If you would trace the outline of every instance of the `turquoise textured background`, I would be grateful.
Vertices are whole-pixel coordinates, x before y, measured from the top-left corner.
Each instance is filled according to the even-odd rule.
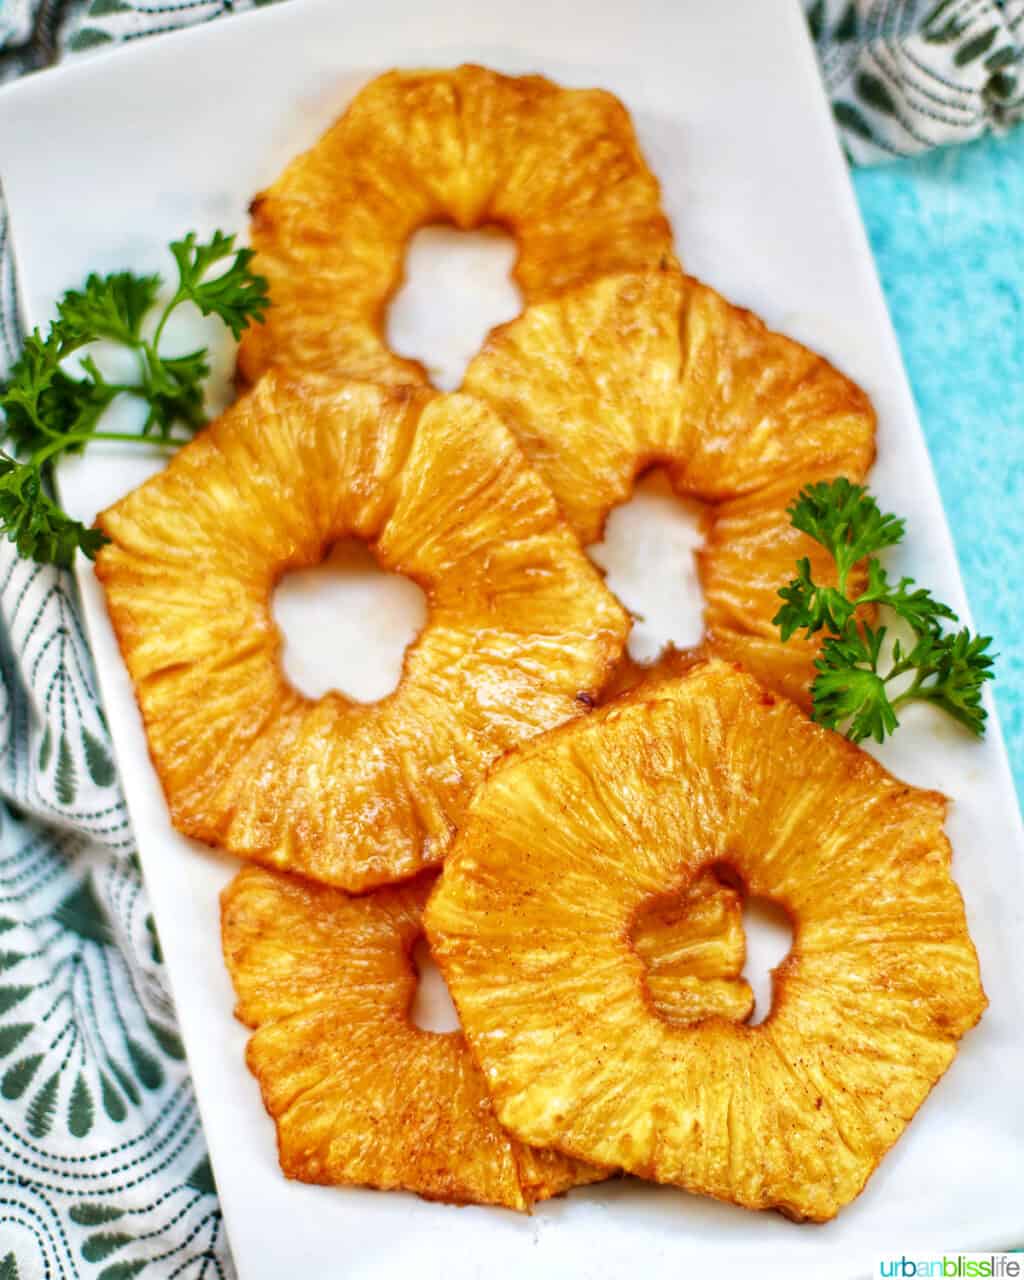
[[[995,695],[1020,799],[1024,800],[1024,125],[1007,135],[853,172],[856,190],[898,335],[955,541],[977,630],[994,636],[998,655]]]

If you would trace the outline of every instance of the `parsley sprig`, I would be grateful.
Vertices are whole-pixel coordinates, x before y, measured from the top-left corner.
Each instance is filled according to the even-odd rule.
[[[199,243],[194,232],[169,245],[179,275],[175,291],[148,327],[162,287],[161,277],[124,272],[89,276],[82,289],[65,292],[45,339],[38,329],[30,334],[0,393],[4,416],[0,431],[0,497],[0,532],[16,545],[20,555],[46,563],[70,566],[77,549],[92,559],[105,540],[102,534],[71,518],[52,497],[52,468],[62,454],[81,451],[94,440],[173,445],[204,426],[204,384],[211,371],[206,348],[175,357],[162,353],[161,344],[169,318],[182,304],[193,303],[204,316],[216,315],[237,339],[252,320],[262,320],[269,302],[266,280],[251,270],[252,250],[235,248],[235,236],[216,231],[208,243]],[[107,380],[88,348],[98,342],[113,343],[134,353],[137,375],[126,381]],[[138,432],[102,430],[105,411],[121,395],[137,397],[146,405],[146,416]],[[65,363],[76,354],[78,367],[72,372]]]
[[[973,636],[968,629],[947,629],[946,624],[960,621],[954,611],[906,576],[893,583],[875,554],[902,541],[906,522],[882,511],[866,489],[842,478],[805,487],[788,509],[792,524],[828,550],[836,563],[836,587],[815,583],[808,558],[798,561],[796,577],[778,593],[784,602],[773,620],[785,641],[800,630],[808,636],[826,632],[812,689],[814,720],[831,728],[844,728],[848,736],[858,742],[870,737],[879,742],[898,727],[898,709],[914,701],[929,702],[947,712],[977,736],[984,734],[986,712],[980,701],[983,683],[992,677],[991,637]],[[910,638],[897,638],[887,645],[887,625],[870,626],[856,611],[871,604],[902,620]],[[851,594],[851,572],[862,563],[866,569],[867,585],[855,596]]]

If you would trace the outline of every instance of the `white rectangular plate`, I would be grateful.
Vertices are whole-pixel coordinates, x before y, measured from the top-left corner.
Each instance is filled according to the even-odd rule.
[[[908,517],[910,538],[899,562],[965,614],[963,591],[921,432],[796,0],[628,0],[519,0],[512,6],[384,0],[358,6],[332,0],[300,1],[32,78],[0,95],[0,169],[10,204],[27,319],[44,325],[60,292],[94,269],[169,268],[163,245],[187,229],[246,228],[246,203],[299,148],[312,142],[365,80],[393,66],[452,65],[468,58],[509,72],[542,71],[567,84],[606,86],[625,100],[662,186],[684,264],[728,295],[825,353],[866,388],[880,413],[879,459],[871,482],[885,505]],[[909,782],[941,788],[955,800],[948,826],[991,1006],[949,1072],[859,1199],[828,1226],[808,1227],[624,1180],[576,1192],[523,1217],[501,1211],[428,1204],[408,1195],[314,1188],[286,1182],[277,1169],[273,1133],[243,1062],[245,1032],[232,1021],[232,995],[219,952],[217,893],[234,869],[228,861],[175,835],[150,763],[136,707],[91,569],[82,564],[80,581],[103,693],[183,1030],[234,1252],[244,1280],[282,1277],[671,1276],[718,1273],[743,1260],[772,1275],[804,1264],[818,1276],[867,1274],[881,1254],[1009,1246],[1024,1239],[1022,1197],[1024,1010],[1019,952],[1024,894],[1024,840],[997,724],[980,745],[927,710],[913,716],[880,756]],[[65,498],[85,518],[139,481],[154,463],[112,455],[87,459],[62,475]]]

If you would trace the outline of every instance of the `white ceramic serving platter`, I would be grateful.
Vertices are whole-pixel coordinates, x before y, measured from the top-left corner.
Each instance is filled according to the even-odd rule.
[[[32,78],[0,94],[0,170],[10,204],[26,317],[42,325],[57,295],[93,269],[169,269],[162,245],[188,229],[245,228],[247,202],[299,148],[311,143],[365,81],[393,65],[451,65],[470,58],[509,72],[542,71],[569,85],[606,86],[627,102],[664,193],[686,267],[791,334],[822,350],[869,391],[880,414],[879,458],[872,482],[883,503],[908,517],[910,537],[897,562],[963,611],[964,593],[914,407],[796,0],[522,0],[503,6],[457,2],[299,0]],[[991,1006],[952,1067],[858,1200],[828,1226],[804,1226],[626,1180],[581,1190],[523,1217],[502,1211],[428,1204],[409,1195],[314,1188],[286,1182],[277,1170],[273,1131],[243,1064],[245,1033],[231,1018],[232,995],[219,953],[217,894],[234,869],[227,860],[174,835],[151,765],[135,705],[90,568],[82,564],[80,580],[102,688],[188,1052],[235,1256],[243,1280],[500,1276],[605,1277],[727,1274],[743,1264],[759,1275],[851,1276],[876,1272],[878,1257],[1024,1243],[1024,1095],[1019,1087],[1024,1035],[1021,964],[1024,840],[997,724],[980,744],[926,710],[912,716],[881,757],[914,784],[939,787],[954,799],[948,826]],[[394,327],[422,354],[441,341],[438,312],[464,314],[463,338],[510,303],[506,285],[464,290],[489,276],[470,254],[457,285],[403,303]],[[625,585],[675,581],[683,640],[696,624],[674,532],[643,516],[627,528],[611,556]],[[344,621],[331,613],[331,595],[308,585],[287,604],[306,623],[301,650],[314,671],[357,694],[372,674],[357,651],[339,649]],[[95,454],[62,474],[62,493],[84,519],[138,482],[154,461]],[[381,634],[410,625],[404,596],[382,613]],[[226,378],[232,352],[221,342],[218,372]]]

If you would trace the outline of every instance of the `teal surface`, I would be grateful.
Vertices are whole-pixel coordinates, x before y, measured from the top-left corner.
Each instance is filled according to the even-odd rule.
[[[1010,135],[854,173],[855,185],[898,335],[955,541],[976,627],[994,638],[998,654],[995,695],[1020,798],[1024,798],[1024,126],[1018,126]]]

